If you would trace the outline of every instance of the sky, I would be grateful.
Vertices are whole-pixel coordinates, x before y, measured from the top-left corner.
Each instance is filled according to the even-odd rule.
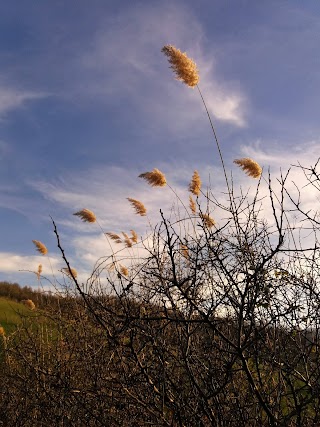
[[[170,43],[189,55],[197,64],[200,77],[199,85],[208,106],[219,139],[228,174],[232,172],[236,185],[248,185],[248,178],[232,164],[235,158],[250,157],[275,174],[299,162],[308,167],[315,163],[320,153],[320,60],[319,51],[320,29],[320,4],[318,0],[304,2],[293,0],[258,2],[254,0],[143,1],[83,0],[30,1],[2,0],[1,4],[0,31],[0,279],[34,287],[39,286],[35,272],[39,264],[43,265],[43,286],[62,282],[60,270],[65,266],[58,248],[51,218],[56,222],[66,255],[83,280],[90,274],[97,259],[111,253],[103,232],[118,232],[134,229],[143,237],[148,227],[146,220],[134,214],[126,198],[130,197],[143,201],[154,224],[159,220],[159,208],[169,213],[175,196],[170,188],[150,188],[137,176],[156,167],[161,170],[176,193],[185,198],[193,171],[198,170],[204,183],[218,193],[223,191],[224,181],[218,154],[198,91],[176,81],[161,48]],[[98,218],[98,224],[85,224],[72,214],[84,208],[92,210]],[[36,252],[32,240],[39,240],[47,246],[50,256],[44,257]],[[310,193],[309,202],[314,203],[316,195]]]

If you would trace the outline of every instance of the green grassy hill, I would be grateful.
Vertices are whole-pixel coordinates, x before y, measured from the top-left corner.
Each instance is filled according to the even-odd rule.
[[[0,297],[0,325],[4,328],[7,335],[15,330],[16,326],[22,322],[24,318],[34,315],[33,312],[26,307],[22,304],[6,298]]]

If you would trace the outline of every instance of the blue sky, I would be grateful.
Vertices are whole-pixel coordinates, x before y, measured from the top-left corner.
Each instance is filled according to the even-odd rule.
[[[247,178],[235,171],[233,159],[246,156],[254,157],[264,168],[277,171],[299,161],[309,167],[320,155],[320,92],[320,2],[278,1],[258,2],[253,0],[143,1],[120,2],[96,0],[42,1],[4,0],[1,5],[0,30],[0,279],[37,286],[35,275],[18,270],[36,270],[39,263],[44,265],[44,276],[51,277],[49,261],[35,252],[32,239],[40,240],[48,246],[51,264],[55,273],[64,266],[57,248],[50,217],[55,219],[69,258],[84,280],[99,256],[108,255],[109,248],[98,226],[81,223],[72,213],[86,207],[95,212],[104,231],[127,231],[134,227],[142,236],[147,228],[146,222],[133,214],[126,197],[142,200],[156,217],[160,207],[170,209],[173,193],[168,189],[150,189],[136,176],[155,167],[162,170],[178,193],[184,193],[194,169],[198,169],[205,184],[210,181],[218,193],[224,188],[218,155],[198,93],[175,80],[161,51],[162,45],[173,44],[195,60],[200,71],[200,85],[215,123],[228,171],[232,170],[240,186]]]

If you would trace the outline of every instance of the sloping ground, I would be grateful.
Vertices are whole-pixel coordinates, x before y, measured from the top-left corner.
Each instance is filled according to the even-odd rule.
[[[17,325],[21,323],[24,318],[32,316],[33,312],[27,308],[24,304],[16,302],[12,300],[4,298],[0,298],[0,324],[5,330],[6,335],[7,335],[14,331]]]

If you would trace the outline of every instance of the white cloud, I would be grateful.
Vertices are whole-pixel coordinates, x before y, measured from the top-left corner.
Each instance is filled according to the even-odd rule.
[[[5,87],[0,85],[0,118],[5,116],[8,113],[24,105],[26,102],[42,98],[48,95],[47,94],[28,91],[21,91],[17,89]]]
[[[60,259],[54,257],[50,257],[50,262],[47,257],[37,256],[24,256],[6,252],[0,252],[0,271],[6,273],[17,273],[20,271],[36,272],[40,263],[43,268],[43,274],[51,277],[52,273],[51,266],[55,271],[61,263]]]
[[[213,62],[209,52],[205,53],[205,40],[203,28],[189,9],[181,5],[165,5],[157,6],[153,5],[140,7],[136,5],[118,18],[106,22],[104,28],[97,31],[96,39],[88,51],[83,54],[79,67],[84,70],[88,70],[90,77],[85,86],[100,96],[108,97],[120,97],[124,95],[127,99],[134,98],[136,107],[143,110],[144,115],[152,115],[153,120],[158,119],[166,122],[166,127],[185,127],[189,129],[203,114],[197,93],[186,87],[182,87],[180,82],[175,81],[166,58],[161,52],[161,48],[166,44],[173,44],[194,59],[198,65],[200,77],[200,85],[204,93],[210,111],[216,119],[229,122],[237,126],[241,126],[245,124],[246,103],[244,94],[230,87],[228,83],[215,76]],[[167,112],[166,106],[170,105],[171,112]]]

